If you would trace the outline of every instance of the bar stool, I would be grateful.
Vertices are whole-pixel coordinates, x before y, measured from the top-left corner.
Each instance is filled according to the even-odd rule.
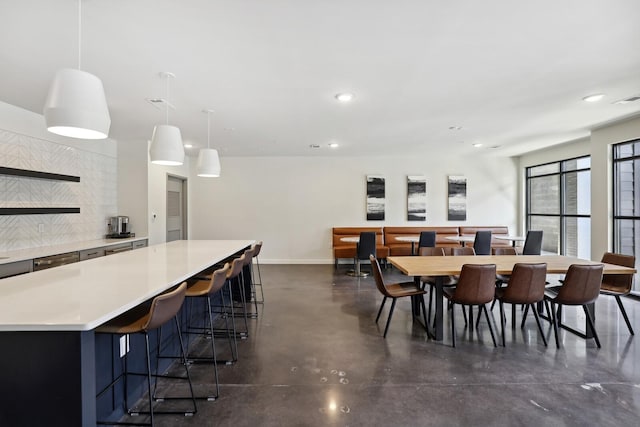
[[[222,268],[214,271],[209,280],[198,280],[187,288],[185,295],[187,299],[191,299],[200,298],[204,302],[206,315],[205,327],[200,328],[196,328],[189,326],[185,329],[187,334],[204,333],[205,335],[209,334],[211,338],[211,343],[212,357],[186,355],[187,362],[199,363],[206,362],[213,363],[215,383],[215,395],[199,396],[195,399],[204,399],[212,401],[218,398],[219,394],[219,382],[217,366],[218,361],[216,353],[214,327],[213,326],[213,314],[211,302],[211,298],[222,289],[226,282],[227,273],[231,268],[228,262]],[[234,356],[234,349],[231,338],[231,334],[227,334],[233,359]],[[229,330],[227,317],[225,315],[225,321]]]
[[[258,309],[257,302],[255,298],[255,294],[253,282],[253,275],[251,271],[252,261],[255,255],[255,245],[252,245],[250,249],[245,250],[244,254],[245,258],[242,269],[241,274],[240,284],[245,292],[245,298],[246,296],[246,291],[244,287],[246,278],[245,275],[245,271],[248,271],[250,285],[249,288],[250,289],[249,296],[253,297],[255,312],[251,313],[252,312],[246,313],[249,318],[258,318]],[[247,309],[245,299],[245,304],[244,309]]]
[[[144,334],[146,347],[146,357],[147,373],[127,372],[127,353],[124,357],[124,369],[122,374],[97,395],[99,396],[113,387],[120,378],[124,378],[125,409],[130,415],[149,414],[151,420],[147,423],[98,421],[97,424],[120,425],[154,425],[154,414],[176,414],[193,415],[197,410],[191,379],[185,357],[185,350],[177,315],[181,308],[184,300],[187,284],[184,282],[173,291],[156,296],[152,301],[151,306],[141,305],[113,319],[98,327],[95,332],[116,335],[123,335],[139,333]],[[156,364],[156,373],[152,374],[151,370],[149,336],[149,331],[158,329],[171,320],[174,320],[180,344],[181,356],[186,373],[186,377],[181,377],[157,374],[158,364]],[[152,393],[151,382],[151,376],[158,378],[185,379],[189,382],[190,397],[164,397],[158,400],[190,399],[194,409],[185,411],[155,411],[153,407],[157,385],[157,379]],[[149,412],[134,411],[129,408],[127,398],[127,384],[126,379],[128,375],[146,376]],[[158,338],[157,356],[160,351],[160,343]]]
[[[260,268],[259,260],[258,256],[261,250],[263,243],[264,242],[260,241],[252,246],[254,250],[253,257],[257,263],[255,263],[258,276],[258,281],[256,281],[256,276],[254,273],[254,266],[253,262],[251,263],[252,277],[252,295],[256,303],[260,304],[264,304],[264,296]],[[261,299],[257,300],[257,286],[261,287],[260,288],[261,294]]]
[[[237,332],[237,335],[242,339],[246,339],[248,336],[248,327],[245,292],[244,287],[243,278],[241,277],[243,268],[246,264],[246,252],[239,257],[233,260],[231,265],[231,269],[227,275],[227,282],[229,283],[229,287],[231,299],[232,317],[243,317],[244,319],[245,330]],[[234,279],[238,284],[238,294],[241,306],[243,308],[242,312],[234,313],[235,302],[233,292],[233,283]]]

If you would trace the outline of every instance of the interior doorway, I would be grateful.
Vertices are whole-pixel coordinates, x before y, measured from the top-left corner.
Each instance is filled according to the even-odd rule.
[[[167,210],[166,233],[166,241],[182,240],[187,238],[187,179],[180,177],[167,175]]]

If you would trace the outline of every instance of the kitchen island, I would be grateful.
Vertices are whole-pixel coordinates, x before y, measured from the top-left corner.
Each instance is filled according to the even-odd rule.
[[[94,328],[146,301],[202,271],[241,252],[252,244],[252,240],[184,240],[150,246],[132,251],[94,259],[0,280],[0,367],[0,425],[44,425],[93,426],[96,421],[96,352]]]

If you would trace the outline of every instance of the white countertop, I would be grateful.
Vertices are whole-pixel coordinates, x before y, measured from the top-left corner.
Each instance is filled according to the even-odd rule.
[[[80,262],[0,280],[0,331],[81,331],[90,330],[164,291],[212,265],[251,245],[255,241],[249,240],[180,240]]]
[[[37,247],[5,252],[0,252],[0,265],[14,262],[27,260],[64,253],[109,246],[112,246],[124,243],[128,243],[147,239],[146,235],[145,237],[137,237],[109,239],[100,239],[56,245]]]

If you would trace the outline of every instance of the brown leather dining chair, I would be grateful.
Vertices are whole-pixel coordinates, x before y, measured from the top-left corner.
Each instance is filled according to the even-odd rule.
[[[383,335],[385,339],[395,307],[396,299],[404,297],[420,297],[421,305],[425,327],[428,329],[424,299],[425,291],[419,288],[414,281],[389,284],[385,284],[382,274],[379,262],[373,255],[370,255],[371,266],[377,288],[383,296],[381,304],[376,317],[376,323],[378,323],[380,317],[387,298],[391,298],[392,302]]]
[[[560,348],[558,333],[558,328],[560,321],[560,309],[564,305],[582,306],[587,320],[588,325],[593,333],[593,337],[598,348],[601,347],[594,323],[587,305],[595,302],[599,294],[603,276],[603,265],[599,264],[593,265],[586,265],[572,264],[569,268],[567,272],[562,286],[558,287],[548,288],[545,291],[545,302],[547,305],[547,310],[550,314],[554,330],[554,335],[557,348]],[[571,331],[586,339],[586,334],[581,334],[574,330]],[[557,303],[559,307],[558,312],[554,309]],[[551,306],[549,309],[549,302]]]
[[[602,281],[600,292],[601,295],[608,295],[614,297],[631,335],[634,335],[634,332],[625,309],[621,300],[621,296],[625,296],[629,294],[632,288],[633,280],[633,275],[604,275]],[[613,264],[631,268],[635,268],[635,256],[625,255],[607,252],[603,256],[601,262],[609,264]]]
[[[455,347],[456,343],[455,320],[455,304],[474,306],[475,305],[479,307],[478,317],[484,311],[494,345],[497,346],[494,333],[486,306],[487,303],[493,301],[495,293],[496,264],[464,264],[461,271],[456,288],[443,288],[444,296],[449,300],[450,318],[452,337],[452,346]],[[473,323],[471,320],[468,327],[473,328]]]
[[[502,330],[502,345],[506,347],[505,340],[505,325],[506,321],[504,309],[504,303],[510,303],[515,307],[516,304],[525,304],[530,308],[534,315],[542,339],[545,346],[547,346],[547,342],[544,335],[535,303],[542,302],[544,298],[547,268],[546,263],[527,264],[521,263],[515,264],[506,287],[496,289],[496,299],[499,303],[500,307],[500,314]],[[526,316],[527,312],[526,310],[522,316]],[[524,323],[525,317],[522,318]]]

